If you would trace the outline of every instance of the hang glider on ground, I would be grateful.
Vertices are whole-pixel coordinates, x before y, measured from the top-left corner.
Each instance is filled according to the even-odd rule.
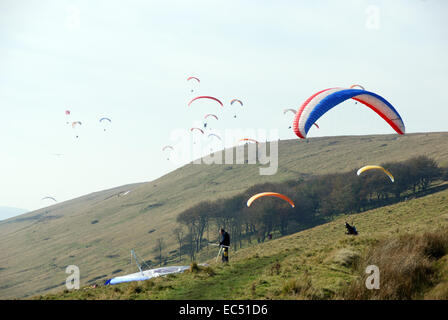
[[[118,197],[127,195],[128,194],[132,191],[130,190],[126,191],[124,191],[119,193],[118,196]]]
[[[185,271],[189,269],[189,266],[172,266],[170,267],[164,267],[153,269],[143,271],[135,273],[122,276],[115,277],[110,279],[105,282],[105,285],[112,285],[126,282],[141,281],[148,280],[152,278],[166,275],[176,273],[180,273]]]
[[[260,198],[268,196],[272,196],[280,198],[286,201],[294,208],[295,206],[293,201],[288,197],[282,194],[274,192],[263,192],[253,195],[247,202],[247,207],[250,207],[253,201],[254,201]]]
[[[146,270],[142,270],[141,264],[140,264],[136,254],[135,254],[134,250],[131,250],[131,259],[134,258],[138,268],[139,272],[122,276],[115,277],[110,279],[106,280],[105,285],[112,285],[126,282],[141,281],[147,280],[155,277],[164,276],[169,274],[180,273],[185,271],[189,269],[189,266],[172,266]],[[201,264],[202,267],[206,264]]]
[[[391,126],[397,133],[401,135],[405,133],[405,126],[401,117],[397,111],[387,100],[375,93],[360,89],[336,87],[322,90],[314,94],[306,100],[298,110],[293,121],[293,129],[296,135],[300,138],[305,139],[308,132],[313,124],[328,111],[339,104],[349,99],[352,99],[365,105],[373,110]]]

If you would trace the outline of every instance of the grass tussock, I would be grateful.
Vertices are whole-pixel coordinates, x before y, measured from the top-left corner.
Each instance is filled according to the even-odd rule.
[[[214,276],[215,274],[215,272],[213,268],[209,266],[201,266],[196,263],[198,262],[192,262],[190,265],[189,272],[195,274],[205,274],[209,276]]]
[[[346,248],[345,248],[338,250],[334,255],[332,260],[337,264],[338,264],[345,267],[352,267],[358,264],[359,262],[360,256],[359,252]]]
[[[448,228],[439,231],[421,234],[408,234],[383,240],[369,250],[359,263],[357,270],[361,277],[354,281],[343,294],[344,299],[372,299],[399,300],[420,299],[425,291],[432,286],[435,286],[440,279],[440,274],[437,267],[437,260],[444,256],[448,253]],[[380,274],[380,285],[379,289],[367,289],[366,284],[367,277],[371,274],[365,274],[365,268],[370,265],[378,266]]]
[[[284,283],[281,289],[281,294],[286,298],[300,299],[313,300],[321,300],[326,298],[325,293],[321,290],[317,289],[313,286],[311,278],[307,276],[301,278],[296,278],[290,279]]]
[[[200,269],[198,265],[197,262],[192,262],[190,265],[190,270],[189,268],[190,273],[197,273],[201,270]]]

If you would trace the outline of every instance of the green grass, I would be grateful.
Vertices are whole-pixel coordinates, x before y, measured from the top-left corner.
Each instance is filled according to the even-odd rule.
[[[81,280],[83,284],[99,276],[111,277],[114,270],[123,269],[122,274],[135,272],[135,267],[129,264],[129,251],[133,248],[145,259],[155,260],[153,249],[156,239],[162,237],[167,245],[165,253],[178,248],[172,233],[178,214],[187,208],[205,199],[211,200],[234,195],[257,183],[283,181],[307,174],[322,174],[356,169],[365,164],[405,160],[413,156],[425,154],[435,159],[442,165],[448,165],[448,133],[421,133],[402,136],[391,135],[330,137],[308,139],[309,143],[296,139],[279,142],[279,171],[273,176],[259,176],[259,165],[187,165],[154,181],[126,186],[98,192],[0,222],[0,298],[24,297],[63,289],[66,276],[65,271],[66,265],[77,264],[81,271]],[[125,190],[133,190],[123,197],[116,196]],[[367,221],[363,227],[370,228]],[[106,258],[109,254],[115,258]],[[92,224],[95,219],[99,223]]]
[[[231,254],[229,266],[215,263],[214,259],[208,261],[210,267],[196,273],[190,272],[138,282],[46,295],[38,298],[49,299],[238,299],[341,299],[343,292],[349,285],[363,276],[356,267],[359,258],[381,242],[396,238],[403,235],[416,236],[429,232],[439,232],[448,228],[448,189],[423,197],[354,215],[348,218],[353,218],[360,233],[357,237],[345,235],[344,222],[348,217],[343,215],[333,221],[301,232],[243,249]],[[420,294],[420,299],[445,299],[448,295],[448,277],[447,256],[437,260],[434,265],[437,277],[430,287]]]

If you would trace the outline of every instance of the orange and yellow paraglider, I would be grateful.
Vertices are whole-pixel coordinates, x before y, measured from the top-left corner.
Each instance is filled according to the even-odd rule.
[[[380,170],[384,172],[389,177],[392,182],[394,182],[394,178],[392,174],[387,170],[381,166],[377,165],[368,165],[361,168],[357,171],[357,175],[359,176],[362,173],[368,170]]]
[[[250,207],[253,201],[254,201],[262,197],[271,196],[277,197],[282,199],[286,201],[294,208],[295,206],[294,202],[288,197],[282,194],[274,192],[263,192],[253,195],[247,202],[247,206]]]

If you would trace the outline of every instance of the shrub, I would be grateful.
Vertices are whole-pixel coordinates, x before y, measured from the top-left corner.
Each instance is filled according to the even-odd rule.
[[[418,298],[422,291],[434,284],[436,277],[436,269],[434,265],[435,260],[447,254],[448,250],[448,241],[447,230],[443,230],[436,233],[427,233],[420,235],[405,235],[384,240],[370,249],[366,256],[362,258],[359,264],[358,271],[361,277],[352,283],[343,294],[344,298],[349,299],[390,299],[397,300]],[[370,290],[366,288],[365,281],[367,276],[364,269],[369,265],[377,265],[380,271],[380,289],[376,290]]]

